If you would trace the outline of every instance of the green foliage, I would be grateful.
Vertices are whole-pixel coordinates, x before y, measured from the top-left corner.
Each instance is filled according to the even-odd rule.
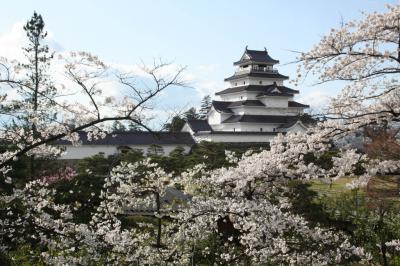
[[[201,101],[201,106],[199,112],[199,118],[202,119],[206,119],[207,117],[207,115],[211,107],[212,101],[210,96],[208,95],[205,95]]]
[[[156,163],[167,172],[181,173],[182,172],[187,168],[187,159],[185,154],[184,153],[184,148],[180,146],[179,146],[173,150],[170,154],[169,156],[151,156],[151,160]]]
[[[109,160],[112,158],[115,163],[122,162],[122,161],[127,162],[133,163],[141,160],[144,159],[144,155],[142,150],[134,149],[132,149],[128,151],[123,153],[118,154],[114,156],[109,158]]]
[[[100,176],[86,173],[76,175],[72,180],[62,180],[52,185],[57,191],[56,202],[67,204],[74,207],[74,216],[75,222],[89,222],[91,218],[91,214],[99,205],[100,201],[99,196],[104,184],[104,176],[102,179]]]
[[[400,225],[399,204],[391,199],[371,197],[369,194],[359,190],[351,190],[339,189],[335,186],[326,185],[327,189],[323,191],[319,189],[315,191],[316,187],[308,183],[303,183],[299,181],[295,181],[288,184],[291,189],[292,210],[297,213],[305,217],[310,223],[343,231],[350,235],[352,243],[365,249],[372,254],[374,263],[381,265],[399,265],[400,258],[400,254],[393,249],[385,246],[384,243],[394,239],[400,239]]]
[[[43,261],[40,258],[41,249],[37,246],[35,246],[35,248],[30,245],[20,245],[19,247],[13,250],[7,254],[2,258],[0,258],[0,261],[1,265],[6,266],[10,265],[10,266],[14,265],[23,266],[40,266],[45,265]]]
[[[180,132],[183,127],[185,123],[185,120],[179,116],[174,116],[171,121],[171,122],[166,124],[165,127],[166,130],[170,132]]]
[[[123,132],[127,131],[127,128],[126,127],[122,122],[118,121],[114,121],[111,128],[112,132]]]
[[[108,174],[112,167],[113,166],[112,159],[110,161],[110,158],[105,158],[103,154],[99,154],[91,157],[86,158],[82,160],[78,160],[75,165],[75,168],[78,174],[82,175],[83,174],[88,174],[89,171],[93,176],[101,177],[105,177]]]
[[[318,193],[310,189],[311,188],[311,184],[307,182],[297,181],[292,181],[287,184],[290,189],[290,193],[289,197],[291,200],[292,206],[291,210],[295,213],[303,216],[314,226],[318,224],[323,224],[328,226],[332,226],[332,222],[328,214],[324,210],[321,204],[316,203],[315,199],[318,197]]]
[[[187,120],[191,120],[200,119],[206,118],[200,113],[197,113],[197,110],[193,107],[184,112],[182,115],[175,115],[170,122],[165,125],[165,129],[170,132],[180,132],[184,126]],[[206,111],[201,109],[201,113]]]
[[[191,108],[184,113],[183,116],[185,120],[192,120],[199,119],[199,115],[194,107]]]
[[[160,156],[164,155],[165,152],[164,151],[163,147],[159,145],[153,144],[149,146],[147,150],[147,155],[150,156]]]
[[[132,132],[142,131],[142,128],[137,124],[131,121],[128,123],[127,130],[127,131]]]
[[[336,151],[329,151],[317,156],[313,153],[309,153],[304,155],[304,159],[305,163],[310,164],[308,163],[313,163],[318,166],[326,170],[328,170],[332,168],[333,166],[333,162],[332,157],[334,157],[339,153]]]
[[[193,244],[192,249],[191,265],[205,266],[212,265],[228,265],[226,261],[222,261],[220,257],[216,255],[223,252],[224,245],[229,245],[231,248],[236,250],[235,255],[238,260],[244,264],[232,263],[232,265],[252,265],[251,262],[247,256],[245,250],[242,249],[240,245],[231,241],[222,238],[217,234],[211,234],[213,235],[206,236],[204,240]]]

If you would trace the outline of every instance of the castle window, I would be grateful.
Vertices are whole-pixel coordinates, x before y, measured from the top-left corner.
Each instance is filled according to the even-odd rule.
[[[237,86],[237,82],[236,81],[235,86]]]
[[[263,130],[263,128],[260,128],[260,132],[264,131]]]
[[[259,81],[260,86],[262,83],[262,81]]]
[[[235,132],[235,128],[233,128],[234,133]]]
[[[273,132],[277,131],[276,130],[276,128],[273,128]]]
[[[243,80],[243,84],[246,84],[245,80],[244,82]]]
[[[243,96],[241,96],[241,99],[243,99]]]

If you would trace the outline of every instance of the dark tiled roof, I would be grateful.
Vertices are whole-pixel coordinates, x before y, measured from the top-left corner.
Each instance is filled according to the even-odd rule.
[[[269,85],[251,85],[241,86],[230,88],[228,88],[222,91],[215,93],[215,95],[220,95],[224,94],[240,92],[245,91],[249,91],[266,93],[271,91],[275,88],[278,88],[282,93],[291,94],[298,94],[299,92],[298,90],[294,90],[284,86],[277,86],[273,84]]]
[[[259,98],[257,97],[270,96],[289,96],[287,97],[293,96],[293,94],[287,93],[271,92],[264,92],[259,94],[255,97]]]
[[[264,123],[283,123],[281,124],[287,123],[293,120],[297,120],[299,118],[295,117],[282,116],[266,115],[232,115],[232,116],[222,122],[223,123],[230,123],[243,122]]]
[[[212,101],[212,105],[215,109],[216,111],[221,112],[228,113],[232,113],[232,111],[228,109],[228,106],[233,102],[221,101]]]
[[[147,132],[137,131],[135,132],[118,132],[109,134],[103,139],[96,140],[90,141],[87,140],[87,135],[84,131],[79,133],[82,144],[87,145],[140,145],[163,144],[185,144],[189,145],[196,144],[190,133],[186,132]],[[68,141],[64,140],[60,140],[54,144],[63,145],[67,145],[72,144]]]
[[[188,120],[187,122],[189,126],[194,132],[205,131],[212,131],[212,129],[208,123],[208,121],[206,120]]]
[[[290,121],[284,124],[279,126],[278,128],[289,128],[296,124],[298,121],[299,120],[293,120],[291,121]]]
[[[216,135],[252,135],[276,135],[282,132],[268,132],[250,131],[214,131],[210,133]]]
[[[265,106],[261,101],[257,100],[245,100],[243,101],[239,101],[233,102],[227,107],[230,108],[240,106]]]
[[[288,107],[302,107],[307,108],[310,106],[308,105],[302,104],[298,102],[294,101],[289,101],[288,103]]]
[[[279,63],[279,61],[272,58],[271,58],[266,50],[262,51],[254,50],[249,50],[246,48],[245,54],[246,54],[251,58],[249,59],[242,59],[236,62],[234,62],[234,65],[240,64],[248,62],[256,62],[270,64],[275,64]]]
[[[284,79],[288,79],[289,77],[278,73],[272,72],[262,72],[264,73],[258,72],[251,72],[247,73],[238,75],[234,75],[225,79],[224,80],[224,81],[228,81],[238,79],[245,77],[256,77],[267,78]]]

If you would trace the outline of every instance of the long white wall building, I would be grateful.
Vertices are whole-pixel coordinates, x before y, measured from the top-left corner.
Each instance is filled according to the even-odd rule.
[[[105,138],[88,141],[86,132],[80,132],[80,136],[81,144],[77,146],[73,146],[71,142],[62,140],[57,142],[57,145],[62,146],[65,150],[64,154],[59,158],[67,160],[80,159],[93,156],[97,154],[101,154],[106,157],[116,154],[128,152],[131,150],[136,150],[141,152],[145,155],[153,154],[154,155],[168,155],[175,149],[179,147],[183,148],[183,153],[188,153],[193,145],[195,144],[194,140],[190,134],[186,132],[145,132],[137,131],[135,132],[117,132],[107,135]]]

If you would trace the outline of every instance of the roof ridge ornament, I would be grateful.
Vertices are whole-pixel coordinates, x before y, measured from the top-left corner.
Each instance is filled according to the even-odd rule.
[[[266,53],[268,53],[267,49],[264,45],[264,49]]]

